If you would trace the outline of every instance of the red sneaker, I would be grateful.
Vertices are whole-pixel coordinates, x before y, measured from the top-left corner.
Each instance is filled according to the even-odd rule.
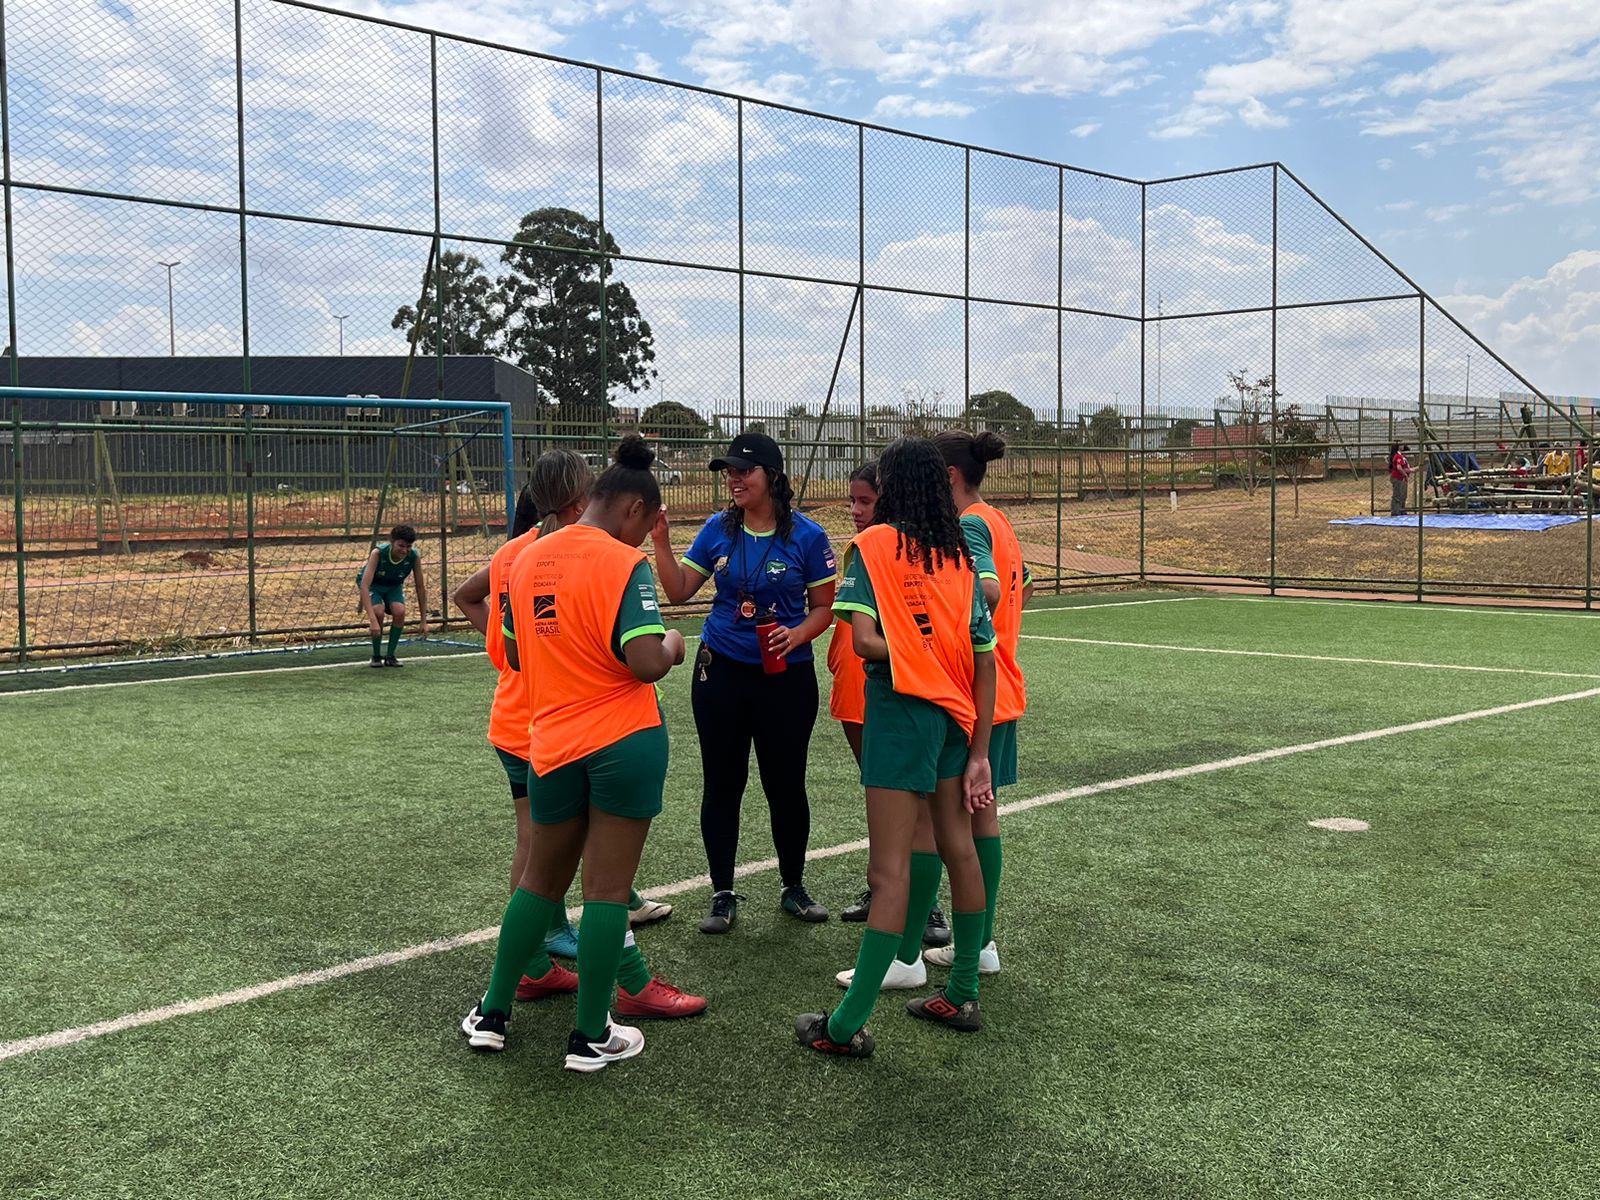
[[[578,990],[578,974],[558,963],[553,962],[550,971],[537,979],[524,974],[515,992],[517,1001],[533,1001],[556,995],[574,993]]]
[[[707,1006],[707,998],[686,994],[657,975],[636,995],[631,995],[619,985],[616,1004],[613,1010],[614,1016],[638,1019],[673,1019],[701,1014]]]

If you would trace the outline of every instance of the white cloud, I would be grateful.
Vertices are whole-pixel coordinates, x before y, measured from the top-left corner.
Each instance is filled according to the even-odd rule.
[[[972,105],[954,101],[936,101],[920,99],[904,94],[895,94],[882,97],[874,108],[874,116],[891,119],[909,117],[924,119],[943,117],[966,117],[976,110]]]
[[[1600,248],[1573,251],[1540,276],[1518,279],[1498,295],[1461,295],[1444,298],[1441,302],[1546,393],[1570,395],[1600,395]]]
[[[647,53],[640,52],[635,55],[632,69],[639,74],[657,76],[661,73],[662,65],[659,60]]]
[[[1102,122],[1087,122],[1073,127],[1070,131],[1071,135],[1078,138],[1087,138],[1102,128]]]

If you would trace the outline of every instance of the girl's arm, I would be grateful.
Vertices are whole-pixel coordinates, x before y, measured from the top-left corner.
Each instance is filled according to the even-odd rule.
[[[419,615],[418,636],[422,638],[426,638],[429,628],[428,606],[422,560],[418,554],[413,573],[415,577]]]
[[[855,653],[865,661],[872,662],[887,662],[889,658],[889,649],[886,639],[879,629],[877,620],[869,613],[850,611],[852,642]]]
[[[375,547],[370,552],[359,581],[359,596],[361,607],[366,614],[371,628],[375,631],[381,630],[381,620],[371,603],[371,591],[377,563],[378,553]]]
[[[1001,598],[1001,587],[998,580],[985,577],[980,581],[983,594],[991,612],[997,611]]]
[[[664,634],[642,634],[627,641],[623,648],[624,659],[629,669],[640,682],[653,684],[665,676],[673,666],[681,664],[685,659],[686,645],[682,634],[676,630],[669,630]]]
[[[698,592],[707,577],[686,567],[679,561],[672,548],[666,507],[662,505],[652,532],[657,574],[662,586],[662,593],[670,604],[683,604]]]
[[[993,651],[975,653],[974,660],[973,691],[976,710],[976,720],[969,748],[969,758],[963,781],[965,805],[969,813],[988,807],[994,800],[989,757],[989,749],[997,687],[997,678]]]
[[[769,649],[783,655],[814,640],[830,627],[833,621],[833,605],[837,584],[831,581],[807,589],[808,614],[802,622],[794,627],[777,626],[769,636]]]
[[[484,565],[456,589],[453,598],[455,604],[478,633],[486,636],[490,617],[489,592],[490,566]]]

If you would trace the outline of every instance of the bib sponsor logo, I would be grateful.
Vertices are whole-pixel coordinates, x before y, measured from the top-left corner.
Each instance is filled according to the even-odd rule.
[[[535,636],[557,636],[560,631],[555,594],[539,594],[534,597],[533,611],[535,626]]]

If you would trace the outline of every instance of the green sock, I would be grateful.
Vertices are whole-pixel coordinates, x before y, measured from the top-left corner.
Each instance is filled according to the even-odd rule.
[[[525,972],[537,978],[549,972],[551,963],[542,946],[543,932],[547,926],[549,910],[557,903],[519,887],[510,898],[502,920],[496,956],[489,986],[482,1002],[483,1012],[496,1011],[509,1014],[517,985]]]
[[[389,630],[387,656],[394,657],[402,629],[400,625],[396,623],[392,623]]]
[[[983,878],[986,897],[986,918],[982,943],[985,947],[993,938],[994,923],[1002,870],[1002,849],[1001,840],[998,836],[975,838],[974,843]]]
[[[828,1020],[828,1038],[837,1043],[846,1043],[864,1026],[877,1001],[883,980],[895,955],[901,939],[898,935],[869,926],[865,931],[858,953],[853,980],[843,999]]]
[[[564,896],[551,915],[546,935],[553,935],[561,932],[566,929],[568,924],[567,909]]]
[[[643,905],[643,897],[635,889],[630,889],[630,894],[628,904],[629,911],[636,910]]]
[[[599,1040],[609,1026],[609,1009],[613,998],[628,925],[628,912],[626,904],[603,901],[585,901],[581,918],[578,951],[579,989],[577,999],[576,1027],[587,1039]]]
[[[953,932],[955,956],[944,995],[953,1004],[958,1005],[978,997],[978,961],[981,948],[986,944],[981,938],[985,925],[986,913],[980,910],[972,912],[953,912],[951,921]]]
[[[939,884],[942,872],[942,861],[937,853],[912,852],[906,921],[897,956],[902,963],[911,964],[916,962],[922,951],[922,936],[929,916],[936,903]]]
[[[382,634],[380,634],[371,638],[372,646],[372,657],[376,658],[381,657]]]
[[[617,971],[617,984],[630,995],[638,995],[650,982],[653,976],[638,946],[633,934],[630,929],[625,935],[623,952]]]

